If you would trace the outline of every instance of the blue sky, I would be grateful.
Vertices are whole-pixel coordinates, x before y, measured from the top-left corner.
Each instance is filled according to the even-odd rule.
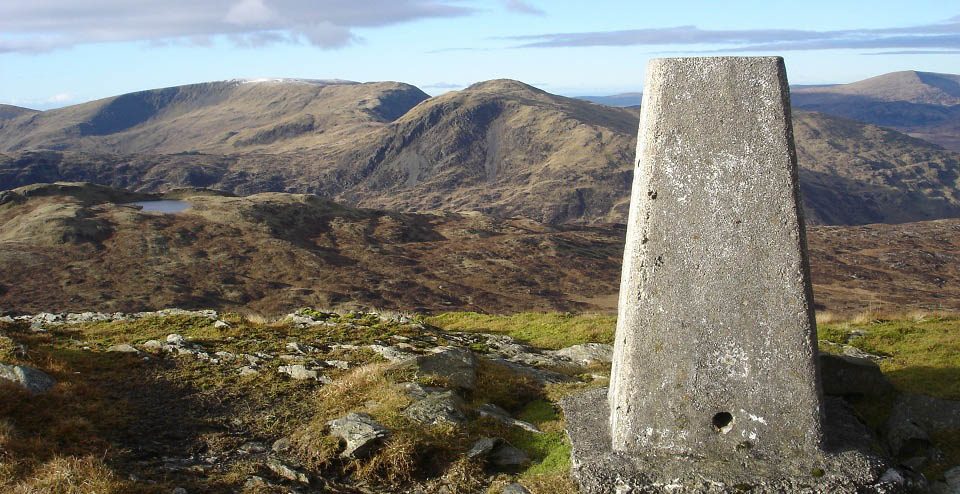
[[[233,78],[283,77],[367,81],[392,80],[413,83],[433,95],[493,78],[513,78],[564,95],[602,95],[641,90],[647,60],[654,57],[716,55],[782,55],[792,84],[843,83],[899,70],[960,73],[960,6],[943,0],[886,1],[810,0],[804,2],[643,0],[612,1],[530,0],[5,0],[0,3],[0,103],[44,109],[145,89]]]

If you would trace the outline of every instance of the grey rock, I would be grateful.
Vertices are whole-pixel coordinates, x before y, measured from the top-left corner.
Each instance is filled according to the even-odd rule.
[[[0,316],[0,322],[12,323],[16,322],[15,321],[12,317],[8,316]]]
[[[128,344],[116,344],[111,346],[107,348],[107,352],[126,353],[130,353],[137,354],[142,353],[138,349]]]
[[[588,343],[586,344],[576,345],[547,353],[555,356],[559,356],[581,365],[586,365],[597,362],[602,363],[607,363],[612,362],[613,354],[613,348],[611,345],[599,343]]]
[[[915,422],[911,420],[899,420],[896,418],[889,420],[885,426],[885,438],[890,451],[895,457],[908,458],[923,455],[931,445],[931,441],[927,432]]]
[[[375,421],[371,415],[364,413],[351,413],[346,416],[327,422],[331,434],[340,438],[346,444],[341,456],[353,458],[360,458],[364,457],[382,445],[383,440],[390,436],[390,432],[387,428]]]
[[[306,473],[283,462],[276,458],[269,458],[267,462],[267,466],[272,472],[281,477],[296,482],[306,484],[310,484],[310,476]]]
[[[340,360],[327,360],[322,363],[328,367],[344,370],[348,369],[350,367],[350,363],[346,361]]]
[[[141,344],[145,349],[151,351],[158,351],[164,348],[164,344],[157,340],[149,340]]]
[[[283,437],[273,442],[271,449],[276,452],[284,452],[290,450],[292,446],[292,443],[289,437]]]
[[[446,423],[451,424],[462,424],[467,422],[466,409],[466,402],[454,390],[446,390],[441,388],[425,387],[412,383],[406,383],[405,392],[416,400],[402,412],[413,420],[422,424],[433,425]]]
[[[471,448],[466,455],[468,458],[487,457],[502,440],[499,438],[484,437],[474,442]]]
[[[311,350],[306,346],[296,342],[287,343],[285,347],[287,351],[298,353],[302,355],[308,354]]]
[[[258,375],[259,371],[255,368],[251,366],[244,366],[239,369],[239,375],[244,377],[249,376]]]
[[[412,358],[414,355],[408,352],[406,352],[394,346],[375,345],[368,345],[371,350],[380,355],[385,359],[392,362],[400,362]]]
[[[440,347],[436,353],[420,356],[398,365],[398,367],[410,367],[414,369],[418,377],[432,376],[447,380],[451,386],[462,389],[473,390],[476,386],[476,376],[477,360],[472,351],[468,349],[457,347]]]
[[[230,324],[225,321],[221,320],[217,320],[214,324],[214,328],[221,329],[230,328],[231,326]]]
[[[492,451],[488,456],[490,463],[498,467],[505,468],[514,468],[524,466],[530,462],[529,456],[523,451],[506,444],[501,444]]]
[[[477,409],[477,413],[483,417],[489,417],[499,421],[504,424],[521,428],[530,432],[537,433],[542,433],[537,427],[532,424],[515,418],[510,415],[509,412],[494,404],[484,404]]]
[[[236,355],[230,352],[223,351],[219,351],[214,353],[220,360],[225,361],[231,361],[236,359],[237,357]]]
[[[881,360],[882,357],[862,351],[858,348],[851,345],[844,345],[842,348],[843,355],[852,357],[869,359],[874,360]]]
[[[8,365],[0,363],[0,379],[10,381],[35,394],[40,394],[45,392],[55,385],[56,381],[45,373],[32,367],[16,365]]]
[[[877,364],[869,359],[824,353],[820,353],[818,357],[824,393],[834,395],[864,395],[877,396],[894,392],[894,388],[882,373]]]
[[[188,494],[188,490],[182,487],[177,487],[172,490],[172,494]]]
[[[511,483],[502,490],[502,494],[531,494],[529,490],[522,485],[518,483]]]
[[[571,377],[551,370],[541,369],[509,360],[494,356],[491,356],[486,359],[494,364],[499,365],[540,384],[554,384],[572,381]]]
[[[267,447],[262,442],[256,441],[248,441],[241,445],[238,451],[245,453],[251,454],[262,453],[267,451]]]
[[[289,375],[292,378],[298,380],[317,380],[320,374],[315,370],[309,369],[299,363],[294,365],[282,366],[278,367],[278,372]]]
[[[906,421],[912,421],[928,432],[941,432],[960,429],[960,401],[939,399],[927,396],[908,393],[902,393],[897,396],[889,421],[891,423]]]
[[[182,335],[174,333],[175,334],[169,334],[166,338],[167,343],[178,346],[186,345],[188,342]]]

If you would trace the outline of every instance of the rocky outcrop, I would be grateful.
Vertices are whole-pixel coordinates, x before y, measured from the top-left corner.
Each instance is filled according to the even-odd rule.
[[[0,379],[11,382],[35,394],[40,394],[47,391],[56,384],[56,381],[45,373],[37,369],[31,367],[19,365],[8,365],[0,363]]]

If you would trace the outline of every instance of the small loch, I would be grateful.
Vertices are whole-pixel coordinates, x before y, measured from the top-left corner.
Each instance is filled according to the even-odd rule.
[[[152,201],[144,201],[131,203],[134,205],[140,206],[143,212],[150,212],[172,214],[179,213],[191,207],[193,205],[188,202],[176,200],[154,200]]]

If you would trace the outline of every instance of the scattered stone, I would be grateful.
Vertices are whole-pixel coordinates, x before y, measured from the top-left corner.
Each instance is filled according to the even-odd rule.
[[[262,442],[256,441],[248,441],[239,447],[239,451],[246,454],[251,454],[262,453],[267,451],[267,447]]]
[[[185,488],[181,487],[177,487],[173,489],[172,494],[188,494],[188,492]]]
[[[145,349],[149,351],[158,351],[164,348],[163,343],[157,340],[148,340],[142,344]]]
[[[506,444],[502,444],[493,450],[488,457],[491,463],[497,467],[510,469],[524,466],[530,462],[529,456],[523,451]]]
[[[571,377],[557,372],[538,368],[516,362],[495,356],[486,357],[490,362],[506,368],[524,377],[526,377],[540,384],[554,384],[572,381]]]
[[[287,351],[298,353],[304,355],[308,354],[311,350],[308,347],[296,342],[292,342],[286,344]]]
[[[522,485],[518,483],[511,483],[502,490],[502,494],[531,494],[529,490]]]
[[[292,443],[289,437],[283,437],[273,442],[271,447],[272,451],[277,452],[284,452],[290,450],[292,446]]]
[[[239,369],[239,375],[243,377],[257,375],[259,374],[259,371],[255,368],[251,366],[244,366]]]
[[[217,320],[214,324],[214,328],[221,329],[227,328],[231,328],[231,325],[225,321],[221,320]]]
[[[37,369],[26,366],[0,364],[0,378],[14,383],[35,394],[40,394],[45,392],[57,383],[57,382],[45,373]]]
[[[931,444],[929,436],[927,432],[915,422],[910,420],[889,420],[885,427],[885,438],[890,451],[895,457],[908,458],[924,455]]]
[[[182,335],[173,333],[175,334],[170,334],[166,337],[166,341],[170,344],[177,346],[182,346],[188,343],[186,339]]]
[[[229,352],[223,351],[219,351],[214,354],[215,355],[220,359],[226,361],[230,361],[235,360],[237,356],[234,354]]]
[[[876,396],[890,393],[895,390],[874,361],[866,358],[843,355],[835,355],[827,353],[820,353],[818,357],[824,393],[832,395],[865,395]]]
[[[476,386],[476,376],[477,360],[473,352],[466,348],[454,347],[440,347],[437,352],[429,355],[418,356],[408,361],[400,363],[397,368],[413,367],[418,377],[433,376],[449,382],[451,386],[462,389],[473,390]]]
[[[454,391],[441,388],[423,386],[413,383],[404,383],[405,392],[416,400],[402,412],[416,422],[428,425],[433,425],[446,423],[451,424],[462,424],[467,422],[466,409],[466,402]]]
[[[375,421],[371,415],[364,413],[351,413],[343,417],[331,421],[327,423],[330,429],[330,433],[338,437],[345,442],[345,448],[341,456],[353,458],[360,458],[365,456],[381,445],[383,440],[390,436],[390,431],[382,425]]]
[[[853,357],[869,359],[874,360],[881,360],[883,357],[873,354],[868,353],[863,351],[858,348],[851,345],[844,345],[841,350],[843,355]]]
[[[130,353],[137,354],[141,353],[138,349],[128,344],[116,344],[111,346],[107,348],[106,352],[125,353]]]
[[[308,474],[286,464],[275,458],[270,458],[267,462],[267,467],[277,475],[288,480],[305,484],[310,484],[310,478]]]
[[[12,317],[8,316],[0,316],[0,322],[11,323],[11,324],[15,322],[15,321]]]
[[[542,433],[535,425],[512,417],[507,411],[496,405],[487,403],[481,406],[477,409],[477,413],[482,417],[490,417],[504,424],[521,428],[530,432],[537,433]]]
[[[545,353],[565,358],[579,365],[587,365],[598,362],[601,363],[608,363],[612,362],[613,354],[613,348],[611,345],[598,343],[588,343],[586,344],[576,345],[558,350]]]
[[[342,360],[327,360],[322,363],[328,367],[335,368],[343,370],[347,370],[350,366],[349,362]]]
[[[367,347],[380,355],[385,359],[392,362],[399,362],[407,360],[415,355],[404,351],[394,346],[387,346],[374,344]],[[345,348],[351,345],[336,345]]]
[[[501,442],[501,438],[496,438],[484,437],[474,442],[470,450],[466,454],[467,458],[487,457],[497,445]]]
[[[309,379],[316,380],[319,378],[319,373],[315,370],[307,369],[303,364],[296,364],[278,367],[278,372],[289,375],[292,378],[296,380],[305,380]]]

